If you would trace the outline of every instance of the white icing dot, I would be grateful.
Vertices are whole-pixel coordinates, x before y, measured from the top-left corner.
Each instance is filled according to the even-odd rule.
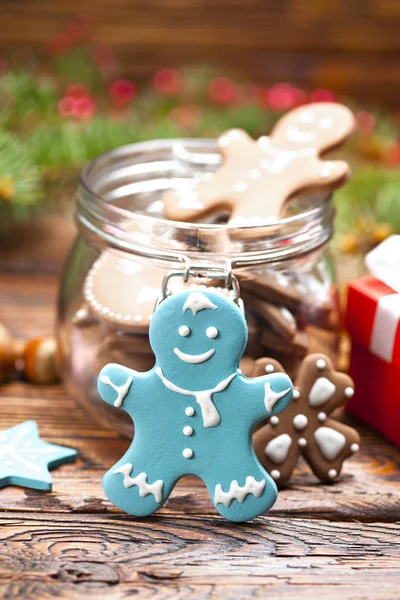
[[[347,398],[351,398],[354,394],[354,389],[351,387],[347,387],[344,392],[344,393]]]
[[[233,129],[229,131],[227,135],[228,135],[231,140],[237,140],[241,139],[241,131],[240,131],[236,129]]]
[[[251,169],[249,172],[249,178],[251,179],[255,179],[260,178],[261,174],[261,171],[258,169]]]
[[[280,310],[281,313],[284,318],[291,324],[295,324],[295,320],[292,313],[285,307],[281,307]]]
[[[190,332],[190,328],[188,326],[184,325],[183,325],[179,327],[178,332],[180,336],[184,337],[188,336]]]
[[[351,451],[354,453],[359,451],[359,445],[356,443],[355,443],[351,445]]]
[[[217,328],[212,326],[207,328],[206,333],[207,337],[212,339],[216,337],[217,337],[218,333],[219,333]]]
[[[318,413],[317,417],[320,422],[324,422],[325,421],[327,417],[326,413],[322,412],[321,412],[319,413]]]
[[[327,162],[322,168],[320,172],[320,177],[322,178],[326,178],[330,176],[332,172],[333,164],[332,162]]]
[[[299,438],[298,443],[299,446],[301,447],[305,447],[307,444],[307,440],[304,438]]]
[[[334,479],[337,475],[337,471],[334,469],[330,469],[328,472],[328,476],[330,479]]]
[[[302,414],[299,414],[294,417],[293,422],[295,429],[300,430],[304,429],[307,425],[308,424],[308,420],[306,416]]]
[[[270,421],[271,425],[275,426],[278,425],[279,421],[279,417],[278,417],[274,415],[270,418]]]
[[[300,397],[300,393],[298,389],[294,389],[293,393],[293,397],[294,399],[298,399]]]
[[[313,112],[308,110],[306,110],[300,114],[299,120],[303,123],[310,123],[314,121],[315,120],[315,116]]]
[[[330,117],[324,117],[319,120],[319,126],[323,129],[331,129],[334,123],[332,118]]]
[[[275,370],[275,369],[274,365],[270,364],[267,364],[265,367],[265,372],[269,374],[270,373],[274,372]]]
[[[136,316],[135,314],[134,321],[137,322],[141,322],[143,320],[143,316],[141,314],[137,314]]]
[[[193,428],[189,426],[185,426],[183,429],[183,431],[184,435],[189,436],[191,436],[193,433]]]
[[[323,369],[326,367],[326,361],[322,359],[318,359],[316,363],[317,368],[322,370]]]
[[[85,319],[88,315],[88,310],[84,308],[81,308],[77,310],[76,314],[76,318],[79,319]],[[91,296],[93,296],[92,293]]]
[[[238,192],[245,192],[247,189],[248,188],[247,183],[243,182],[237,182],[233,187],[233,191]]]
[[[185,448],[182,453],[184,458],[188,459],[192,458],[193,454],[193,450],[189,448]]]
[[[124,316],[124,320],[126,321],[130,321],[132,319],[131,315],[128,314]]]
[[[281,474],[279,470],[273,469],[270,474],[272,478],[276,481],[277,480],[281,477]]]
[[[189,416],[193,416],[195,413],[195,409],[193,407],[189,406],[190,407],[186,407],[185,412],[186,415]]]

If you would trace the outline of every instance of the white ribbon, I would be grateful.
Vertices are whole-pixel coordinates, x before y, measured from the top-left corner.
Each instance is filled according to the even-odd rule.
[[[367,254],[365,258],[365,265],[372,276],[378,279],[400,294],[400,235],[392,235]]]
[[[373,250],[366,255],[365,264],[372,276],[381,281],[396,292],[382,296],[378,301],[373,326],[370,344],[370,351],[384,360],[390,363],[392,360],[395,340],[400,318],[400,235],[393,235],[388,238]]]

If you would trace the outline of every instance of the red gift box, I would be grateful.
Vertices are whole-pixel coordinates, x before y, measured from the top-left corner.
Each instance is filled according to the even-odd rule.
[[[384,283],[373,277],[364,277],[349,283],[348,303],[346,317],[346,326],[352,338],[352,349],[350,367],[350,375],[354,379],[356,392],[347,404],[348,410],[369,424],[393,442],[400,445],[400,294]]]

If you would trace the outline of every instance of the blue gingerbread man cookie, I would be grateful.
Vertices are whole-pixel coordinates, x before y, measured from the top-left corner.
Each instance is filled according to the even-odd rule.
[[[283,411],[291,401],[293,386],[287,374],[279,373],[253,378],[244,377],[238,367],[247,342],[247,326],[241,308],[229,298],[215,292],[191,291],[170,296],[159,304],[152,318],[149,332],[150,342],[156,358],[155,366],[148,372],[140,373],[120,365],[110,364],[102,369],[98,381],[100,395],[109,404],[123,408],[135,422],[135,436],[126,454],[104,476],[103,487],[108,499],[125,512],[138,516],[149,516],[165,503],[178,480],[188,474],[196,475],[205,482],[217,511],[228,520],[239,522],[249,520],[267,511],[277,499],[276,484],[259,462],[252,447],[251,436],[256,424],[266,417]]]

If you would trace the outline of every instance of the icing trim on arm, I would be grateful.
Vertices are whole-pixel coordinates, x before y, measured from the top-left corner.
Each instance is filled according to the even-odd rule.
[[[128,393],[133,380],[133,376],[129,376],[125,383],[119,386],[113,383],[110,378],[106,375],[100,375],[100,382],[111,387],[115,391],[117,392],[117,397],[113,404],[116,407],[121,407],[122,404],[125,398]]]
[[[265,388],[264,403],[267,411],[270,412],[273,410],[274,406],[278,400],[285,396],[291,389],[290,387],[285,390],[281,392],[275,392],[271,389],[271,385],[269,382],[265,382]]]

